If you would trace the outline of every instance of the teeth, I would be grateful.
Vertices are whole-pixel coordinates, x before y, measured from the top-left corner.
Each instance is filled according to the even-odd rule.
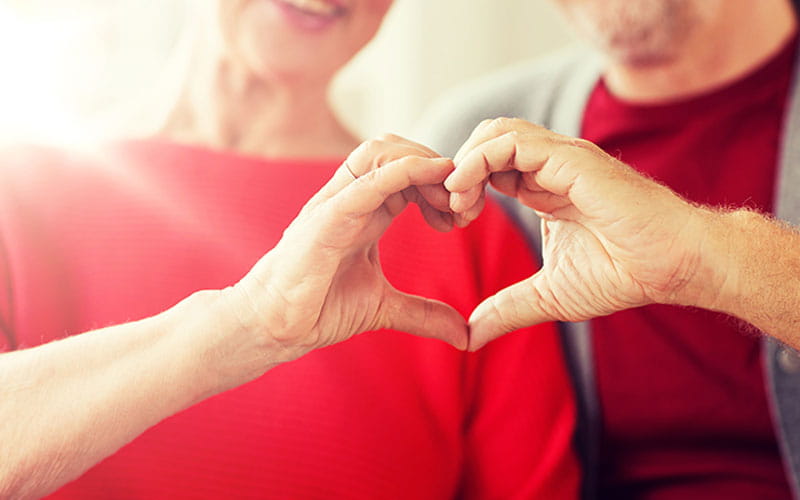
[[[337,6],[324,0],[283,0],[288,4],[293,6],[308,13],[316,15],[328,16],[336,14],[339,9]]]

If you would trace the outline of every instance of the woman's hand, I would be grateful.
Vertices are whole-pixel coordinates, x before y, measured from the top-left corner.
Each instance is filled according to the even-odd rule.
[[[449,194],[441,184],[454,168],[451,160],[441,158],[427,148],[394,136],[366,142],[353,152],[325,186],[307,203],[275,248],[263,257],[239,283],[223,292],[230,310],[234,312],[240,329],[255,343],[246,348],[259,352],[268,351],[281,362],[296,358],[311,350],[343,341],[361,332],[384,328],[395,329],[426,337],[438,338],[464,350],[467,345],[467,326],[463,317],[451,307],[440,302],[406,294],[395,289],[384,277],[378,255],[378,241],[393,219],[411,202],[419,204],[427,221],[438,230],[449,230],[454,221],[448,207]]]
[[[276,365],[370,329],[393,328],[444,340],[462,349],[467,345],[467,322],[448,305],[398,292],[385,280],[378,260],[377,241],[395,217],[411,201],[419,204],[431,224],[446,231],[454,222],[448,208],[449,195],[440,184],[453,169],[453,164],[425,148],[392,136],[364,143],[306,205],[275,248],[263,257],[239,283],[224,290],[197,292],[175,306],[153,317],[78,335],[44,345],[0,355],[0,498],[39,498],[71,480],[161,420],[204,399],[255,378]]]
[[[500,119],[481,123],[455,157],[456,170],[444,183],[452,193],[451,208],[471,220],[479,214],[485,183],[490,181],[495,188],[537,211],[542,218],[543,268],[531,278],[510,287],[483,302],[472,314],[470,348],[474,350],[506,332],[548,320],[579,321],[654,302],[702,305],[712,304],[723,278],[701,265],[701,253],[706,237],[710,212],[691,205],[665,187],[642,176],[589,142],[562,136],[521,120]]]

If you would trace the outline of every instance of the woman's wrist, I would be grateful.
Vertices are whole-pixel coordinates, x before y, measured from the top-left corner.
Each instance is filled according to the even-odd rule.
[[[235,285],[221,290],[207,290],[194,293],[161,315],[164,327],[179,339],[178,344],[184,346],[183,355],[189,357],[192,371],[206,397],[232,388],[259,377],[269,370],[285,362],[293,360],[307,353],[311,348],[293,343],[287,343],[284,338],[276,339],[275,332],[281,328],[276,320],[282,312],[273,310],[281,306],[271,302],[261,283],[246,278]]]
[[[173,365],[178,365],[177,372],[187,400],[188,406],[253,379],[270,367],[259,371],[255,361],[245,359],[242,352],[248,349],[246,334],[232,317],[226,304],[225,290],[204,290],[192,294],[171,308],[146,321],[154,321],[162,334],[162,341]]]

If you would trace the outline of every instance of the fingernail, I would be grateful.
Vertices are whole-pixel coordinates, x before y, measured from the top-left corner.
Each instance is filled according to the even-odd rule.
[[[455,212],[460,212],[460,206],[462,202],[463,198],[463,194],[458,192],[454,192],[456,193],[451,193],[450,198],[450,205],[451,209]]]
[[[482,302],[473,310],[469,317],[468,322],[471,328],[475,324],[480,323],[485,317],[488,311],[488,306],[486,302]]]
[[[486,344],[484,342],[479,341],[476,339],[485,338],[485,334],[481,331],[481,327],[470,322],[469,342],[466,350],[469,352],[475,352],[480,349]]]
[[[446,189],[451,192],[451,193],[455,191],[455,185],[454,187],[455,180],[453,180],[455,175],[456,175],[456,171],[455,170],[445,179],[443,184],[445,188]]]
[[[482,348],[486,343],[476,340],[489,338],[483,321],[484,317],[482,312],[475,309],[470,317],[468,322],[470,330],[470,342],[467,350],[470,352],[474,352]]]

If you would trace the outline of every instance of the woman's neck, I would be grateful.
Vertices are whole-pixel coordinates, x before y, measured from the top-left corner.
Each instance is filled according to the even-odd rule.
[[[226,62],[213,69],[211,74],[190,80],[184,95],[164,130],[164,135],[171,139],[249,154],[275,158],[343,158],[358,145],[358,139],[344,127],[332,111],[327,99],[327,81],[309,78],[292,81],[269,80],[241,71],[236,71]]]

